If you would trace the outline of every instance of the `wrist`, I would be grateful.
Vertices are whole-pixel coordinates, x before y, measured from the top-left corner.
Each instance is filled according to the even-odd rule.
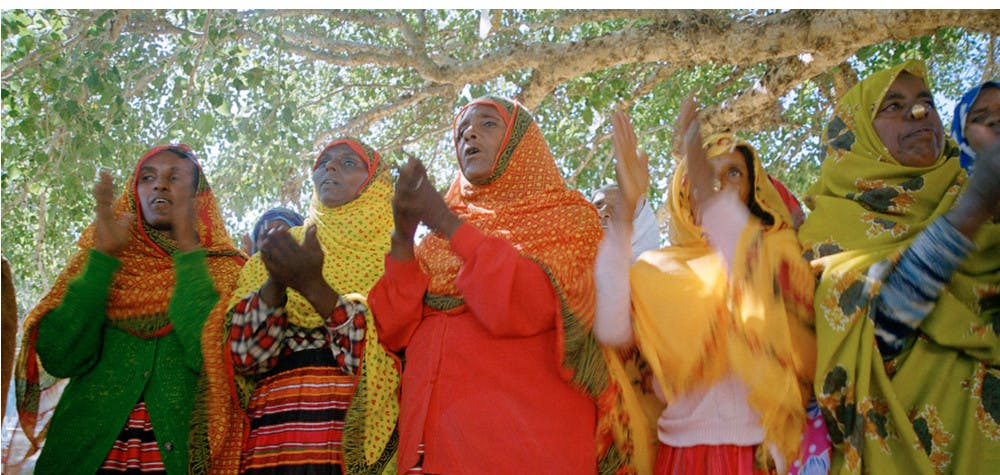
[[[437,224],[435,230],[441,234],[446,238],[450,240],[454,234],[462,224],[462,220],[453,214],[450,210],[447,209],[442,212]]]
[[[275,308],[283,306],[287,300],[286,287],[273,280],[272,278],[268,277],[264,284],[260,287],[259,295],[268,306]]]
[[[414,244],[412,238],[401,237],[399,231],[393,231],[391,238],[390,256],[397,261],[407,261],[414,258]]]

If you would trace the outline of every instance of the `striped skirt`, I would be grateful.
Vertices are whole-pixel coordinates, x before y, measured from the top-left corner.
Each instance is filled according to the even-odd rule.
[[[249,403],[250,432],[241,463],[241,474],[343,474],[343,454],[341,444],[346,413],[354,390],[354,377],[343,374],[336,365],[328,348],[296,352],[286,357],[259,382]]]
[[[97,474],[143,474],[166,473],[164,464],[157,443],[148,411],[144,401],[140,400],[134,407],[128,418],[125,425],[114,442],[105,460],[98,470]]]

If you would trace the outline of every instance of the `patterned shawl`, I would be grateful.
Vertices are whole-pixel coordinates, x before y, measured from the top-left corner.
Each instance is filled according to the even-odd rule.
[[[136,185],[140,168],[147,159],[164,151],[172,151],[189,159],[196,165],[198,178],[195,206],[197,229],[201,245],[208,253],[207,265],[220,299],[207,320],[220,320],[245,259],[244,254],[235,247],[225,228],[217,202],[194,154],[186,145],[166,145],[149,149],[138,162],[122,193],[113,205],[114,214],[134,213],[136,222],[131,228],[130,240],[116,257],[121,263],[112,280],[107,303],[107,324],[142,338],[154,338],[168,334],[173,328],[166,311],[175,286],[175,274],[171,255],[178,250],[176,242],[146,224],[142,217],[141,205],[137,198]],[[70,260],[47,294],[29,313],[24,323],[22,346],[17,363],[17,405],[22,429],[37,451],[45,437],[48,421],[38,430],[39,415],[51,415],[51,408],[57,402],[50,392],[56,388],[57,381],[43,370],[35,352],[38,322],[61,303],[70,282],[81,273],[95,240],[95,224],[91,224],[83,232],[77,244],[80,249]]]
[[[976,153],[972,148],[965,136],[968,113],[984,87],[1000,88],[1000,82],[996,81],[988,81],[975,87],[966,92],[961,99],[955,106],[952,125],[951,129],[952,137],[957,143],[960,149],[960,161],[962,168],[970,171],[976,157]]]
[[[632,451],[622,421],[628,420],[621,406],[620,385],[611,379],[620,373],[619,363],[600,347],[590,331],[593,325],[595,292],[593,270],[597,249],[602,233],[596,210],[579,192],[567,188],[541,132],[530,113],[519,104],[506,99],[487,97],[470,102],[456,116],[453,132],[457,138],[457,122],[470,106],[482,104],[496,108],[507,125],[507,130],[494,164],[494,172],[486,184],[473,185],[459,172],[446,194],[445,200],[456,215],[489,236],[501,237],[511,243],[524,255],[538,262],[548,275],[563,304],[559,341],[564,377],[593,397],[598,407],[597,446],[601,474],[628,470]],[[454,308],[462,304],[460,293],[453,285],[463,261],[451,250],[449,242],[436,234],[429,234],[417,247],[416,254],[422,268],[430,277],[426,305],[440,309]]]
[[[353,139],[339,139],[328,144],[318,156],[313,170],[319,165],[319,158],[331,147],[344,144],[352,148],[367,164],[368,177],[357,191],[358,198],[334,208],[324,206],[314,190],[307,218],[303,226],[291,228],[290,232],[301,244],[306,228],[312,224],[317,225],[317,236],[324,253],[323,276],[333,289],[346,298],[364,302],[369,290],[383,273],[383,259],[389,249],[391,233],[394,227],[391,206],[393,190],[387,167],[375,150]],[[399,382],[398,359],[385,351],[379,341],[372,313],[367,313],[364,353],[355,391],[347,416],[343,447],[348,473],[381,473],[395,453],[395,426],[398,415],[396,392]],[[255,380],[233,374],[231,363],[227,364],[225,373],[213,384],[219,404],[226,403],[226,409],[210,413],[214,417],[209,426],[213,457],[212,473],[234,473],[238,468],[243,432],[248,429],[245,405],[255,386]],[[237,289],[228,303],[230,309],[251,292],[259,290],[269,275],[259,254],[252,256],[240,275]],[[316,328],[324,325],[324,321],[304,296],[289,288],[285,308],[290,323],[303,328]],[[224,338],[212,342],[216,352]],[[228,362],[228,347],[224,344],[222,350]],[[231,430],[242,423],[243,431]]]
[[[938,298],[934,309],[920,325],[914,343],[899,355],[884,361],[876,346],[871,315],[872,304],[886,272],[919,233],[953,206],[967,178],[959,164],[957,148],[948,140],[937,162],[927,167],[905,167],[892,158],[874,130],[873,119],[888,88],[904,70],[927,81],[925,64],[912,60],[874,74],[856,85],[841,99],[823,135],[827,152],[819,180],[809,190],[804,202],[813,209],[798,233],[807,255],[822,272],[815,300],[818,360],[815,390],[835,446],[834,473],[929,473],[959,470],[962,463],[974,463],[987,453],[1000,454],[1000,411],[995,403],[1000,374],[995,367],[1000,361],[1000,342],[995,310],[1000,278],[1000,226],[986,223],[974,240],[979,248],[961,263]],[[988,306],[994,307],[994,318],[989,317]]]
[[[753,178],[750,207],[773,217],[773,224],[767,225],[752,215],[740,238],[729,278],[720,256],[706,241],[692,211],[685,163],[680,163],[673,177],[670,198],[670,247],[644,253],[631,270],[634,333],[639,347],[669,400],[694,388],[708,386],[729,370],[738,376],[748,388],[748,402],[760,415],[766,441],[774,443],[789,463],[796,457],[806,416],[805,407],[811,392],[815,353],[815,339],[812,328],[812,294],[815,280],[791,229],[791,216],[780,194],[769,179],[753,147],[730,134],[717,134],[706,138],[705,145],[710,159],[739,148],[751,157]],[[762,444],[757,457],[767,457],[767,444]]]

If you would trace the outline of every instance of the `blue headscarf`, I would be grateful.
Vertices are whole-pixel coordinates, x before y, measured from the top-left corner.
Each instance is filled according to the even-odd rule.
[[[289,227],[302,226],[305,219],[300,214],[290,209],[282,207],[275,207],[265,212],[259,219],[254,227],[251,235],[252,247],[251,254],[255,254],[259,250],[257,238],[259,234],[267,224],[272,221],[279,220],[285,222]]]
[[[987,81],[971,89],[965,93],[955,108],[951,130],[952,136],[959,146],[961,151],[960,158],[960,163],[963,168],[970,171],[976,158],[976,154],[968,142],[965,136],[965,131],[968,113],[983,87],[990,85],[994,87],[1000,88],[1000,82],[994,81]]]

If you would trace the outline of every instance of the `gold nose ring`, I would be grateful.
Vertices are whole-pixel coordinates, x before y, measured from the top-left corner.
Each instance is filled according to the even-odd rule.
[[[921,119],[925,117],[928,112],[927,107],[922,104],[915,104],[911,109],[912,116],[916,119]]]

